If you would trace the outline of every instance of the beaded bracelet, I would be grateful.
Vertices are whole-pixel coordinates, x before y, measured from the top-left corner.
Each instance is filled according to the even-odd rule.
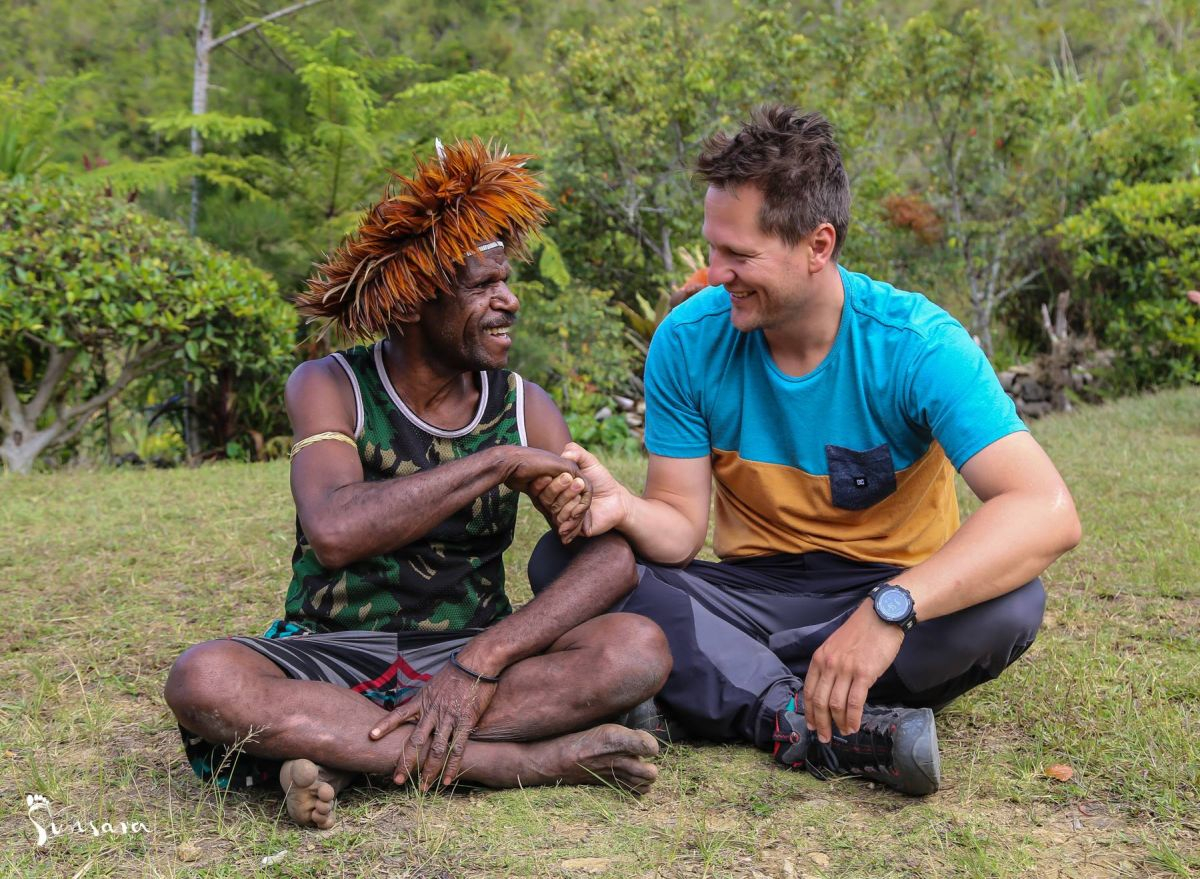
[[[461,664],[457,657],[461,650],[456,650],[450,654],[449,662],[453,667],[467,675],[475,678],[477,682],[481,682],[489,684],[498,684],[500,680],[498,676],[486,675],[472,670]]]

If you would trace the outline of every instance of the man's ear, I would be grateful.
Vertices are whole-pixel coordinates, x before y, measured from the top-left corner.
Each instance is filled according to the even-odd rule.
[[[832,261],[834,249],[837,242],[837,234],[833,226],[829,223],[822,223],[810,235],[809,243],[811,250],[809,261],[809,271],[814,274],[821,271],[828,263]]]
[[[422,306],[426,303],[419,303],[416,307],[405,310],[394,318],[395,322],[400,325],[407,325],[419,323],[421,315]]]

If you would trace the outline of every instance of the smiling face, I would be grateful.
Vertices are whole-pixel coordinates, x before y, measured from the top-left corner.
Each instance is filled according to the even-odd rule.
[[[423,304],[414,331],[421,334],[431,355],[448,366],[466,372],[505,367],[512,342],[510,331],[516,319],[520,303],[507,285],[510,267],[503,247],[470,256],[458,273],[456,288]]]
[[[739,331],[778,329],[796,316],[798,310],[802,310],[811,286],[810,277],[812,250],[808,235],[794,246],[760,229],[759,218],[764,196],[757,187],[748,184],[729,189],[711,186],[706,194],[703,234],[710,247],[708,278],[710,284],[724,286],[731,298],[731,320]]]

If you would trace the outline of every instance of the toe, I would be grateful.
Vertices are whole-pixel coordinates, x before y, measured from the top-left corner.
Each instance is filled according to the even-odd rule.
[[[623,785],[634,790],[641,790],[648,789],[657,778],[658,768],[652,764],[646,763],[640,760],[631,758],[622,758],[613,762],[612,768],[614,777]]]
[[[638,744],[633,752],[643,757],[653,757],[659,754],[660,748],[658,740],[648,732],[639,730],[635,731],[637,738]]]
[[[289,779],[292,786],[298,788],[304,788],[314,784],[318,779],[319,771],[317,765],[308,760],[298,759],[289,762],[286,767],[289,771]]]

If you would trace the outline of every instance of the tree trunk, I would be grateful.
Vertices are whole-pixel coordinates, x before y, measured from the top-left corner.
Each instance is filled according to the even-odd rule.
[[[207,96],[209,77],[209,63],[212,44],[212,19],[206,0],[200,0],[200,13],[198,22],[195,49],[192,108],[193,115],[199,116],[207,112]],[[190,234],[195,235],[197,226],[200,200],[200,177],[193,175],[191,182],[191,197],[188,228]],[[190,149],[193,156],[198,158],[202,154],[203,146],[201,134],[197,128],[193,127],[190,134]]]
[[[971,257],[968,253],[965,268],[971,310],[969,330],[986,355],[991,359],[993,342],[991,331],[992,304],[989,300],[986,281],[977,275]]]
[[[77,350],[64,351],[51,346],[48,366],[31,400],[24,402],[19,398],[7,364],[0,363],[0,459],[12,472],[29,473],[37,457],[46,451],[70,442],[81,433],[92,417],[134,379],[153,368],[161,356],[161,348],[153,343],[141,349],[129,349],[119,374],[112,383],[89,399],[72,406],[64,405],[62,384],[70,379],[70,368],[78,354]],[[39,430],[37,426],[43,415],[51,406],[55,417],[47,427]]]
[[[0,460],[10,472],[17,474],[27,474],[31,472],[34,463],[41,453],[48,448],[60,432],[52,428],[28,435],[21,431],[15,431],[6,435],[0,446]]]

